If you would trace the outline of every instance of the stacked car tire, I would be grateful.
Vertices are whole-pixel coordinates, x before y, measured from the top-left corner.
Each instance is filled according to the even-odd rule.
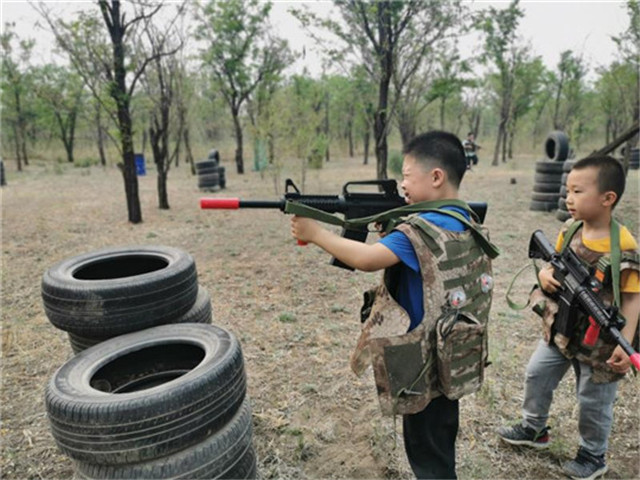
[[[631,151],[630,159],[629,164],[629,168],[635,170],[640,169],[640,149],[638,148],[633,148]]]
[[[204,160],[196,163],[196,171],[198,178],[198,186],[200,190],[209,191],[215,191],[226,187],[226,181],[225,168],[220,165],[220,159],[218,151],[214,149],[209,152],[207,160]]]
[[[198,285],[196,265],[193,259],[187,252],[168,246],[131,246],[104,249],[68,258],[58,263],[46,271],[42,278],[41,291],[46,315],[54,326],[67,332],[73,350],[77,353],[90,346],[115,336],[169,323],[212,323],[211,299],[207,291]]]
[[[153,246],[99,250],[62,261],[47,271],[43,277],[42,288],[45,311],[55,326],[73,329],[72,346],[77,353],[54,374],[46,388],[45,402],[53,436],[59,448],[75,462],[77,477],[91,479],[196,478],[256,478],[256,454],[253,448],[250,402],[246,394],[246,378],[240,344],[232,333],[209,323],[211,319],[210,297],[198,286],[195,265],[190,255],[175,248]],[[81,345],[77,337],[90,342]]]
[[[539,211],[550,211],[555,210],[558,206],[562,181],[563,169],[564,164],[569,152],[569,145],[567,136],[563,132],[555,131],[548,135],[544,148],[546,158],[542,160],[537,161],[535,165],[535,173],[533,191],[530,206],[530,210]]]
[[[568,175],[572,167],[575,162],[568,160],[563,163],[563,173],[561,179],[560,196],[558,200],[557,210],[555,214],[556,218],[561,221],[566,221],[570,216],[569,211],[568,213],[566,202],[567,192],[567,188],[566,184]]]

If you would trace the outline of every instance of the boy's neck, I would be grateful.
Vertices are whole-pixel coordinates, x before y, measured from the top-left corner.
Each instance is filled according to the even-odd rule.
[[[596,218],[588,220],[584,220],[582,225],[584,237],[593,239],[598,238],[609,236],[610,232],[612,216],[610,210],[606,215],[602,215]]]

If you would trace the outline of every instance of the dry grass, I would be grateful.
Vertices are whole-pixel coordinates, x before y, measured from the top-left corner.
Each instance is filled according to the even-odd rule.
[[[263,478],[411,478],[404,456],[400,425],[380,416],[371,377],[357,378],[348,369],[348,357],[359,331],[358,312],[362,290],[378,281],[378,275],[347,272],[327,265],[329,257],[314,247],[298,248],[288,235],[288,219],[278,212],[254,211],[232,212],[200,211],[197,183],[184,167],[170,172],[170,211],[158,211],[153,171],[139,180],[144,224],[127,224],[122,180],[116,168],[78,169],[40,164],[20,174],[7,165],[9,185],[2,189],[2,354],[2,477],[7,478],[72,478],[72,462],[58,452],[48,429],[42,391],[51,374],[72,355],[65,333],[55,329],[45,318],[40,297],[40,279],[45,270],[61,259],[106,246],[142,244],[171,245],[189,251],[196,260],[200,283],[213,295],[214,322],[234,332],[241,341],[246,363],[260,470]],[[529,237],[534,228],[541,228],[553,239],[560,225],[552,214],[529,211],[534,158],[521,158],[512,163],[491,168],[485,161],[464,180],[463,198],[489,201],[488,225],[503,254],[495,261],[496,293],[490,330],[491,365],[484,388],[477,394],[463,399],[458,447],[459,478],[563,478],[558,466],[577,450],[576,410],[572,373],[562,383],[552,408],[552,447],[545,453],[518,450],[501,445],[493,432],[498,425],[519,417],[524,367],[539,336],[538,325],[526,315],[508,310],[503,296],[516,268],[524,264]],[[610,478],[639,478],[639,437],[638,378],[628,377],[620,385],[609,454]],[[345,180],[374,178],[375,166],[361,166],[358,160],[334,159],[325,169],[307,173],[307,192],[337,193]],[[239,177],[227,163],[228,190],[219,195],[275,199],[273,181],[251,172]],[[632,171],[619,213],[638,235],[638,171]],[[516,294],[523,295],[528,285],[521,284]]]

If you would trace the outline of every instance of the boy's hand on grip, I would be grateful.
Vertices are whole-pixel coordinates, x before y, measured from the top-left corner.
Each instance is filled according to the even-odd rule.
[[[305,245],[310,242],[313,242],[313,239],[316,233],[321,227],[317,222],[311,219],[294,215],[291,219],[291,233],[293,237],[297,239],[299,245]]]
[[[619,346],[617,346],[610,357],[606,362],[611,368],[615,372],[621,374],[625,374],[629,371],[631,366],[631,362],[630,358],[624,350]]]
[[[540,284],[543,290],[549,293],[555,293],[561,286],[560,282],[554,278],[553,273],[553,267],[547,265],[540,270],[538,277]]]

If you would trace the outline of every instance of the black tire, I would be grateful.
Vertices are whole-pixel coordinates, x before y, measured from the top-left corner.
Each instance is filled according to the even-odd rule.
[[[195,166],[196,170],[197,173],[201,173],[204,171],[211,170],[215,168],[218,166],[216,161],[212,160],[203,160],[205,161],[196,162]]]
[[[561,183],[562,173],[536,173],[534,177],[535,183]]]
[[[206,174],[198,176],[198,188],[206,188],[215,189],[219,188],[219,174],[217,171],[216,173]]]
[[[559,193],[561,198],[566,198],[567,194],[567,189],[566,185],[562,185]]]
[[[632,169],[636,170],[640,168],[640,150],[637,148],[633,148],[631,151],[629,166],[630,169]]]
[[[553,131],[548,136],[545,142],[544,148],[544,152],[549,159],[555,161],[562,161],[566,160],[569,153],[569,140],[566,134],[561,131]]]
[[[533,188],[533,192],[546,193],[554,193],[559,192],[561,185],[559,182],[553,182],[551,183],[534,183]]]
[[[219,170],[219,184],[221,189],[227,188],[226,187],[226,178],[225,167],[220,165]]]
[[[562,174],[561,179],[561,184],[565,186],[567,181],[568,175],[570,173],[566,172]]]
[[[536,162],[535,167],[535,172],[540,173],[548,173],[552,174],[561,175],[563,168],[563,163],[557,162],[553,162],[545,160],[541,160]]]
[[[219,152],[215,149],[212,149],[209,153],[207,158],[216,162],[216,164],[218,164],[220,160]]]
[[[535,211],[544,211],[548,212],[556,209],[557,207],[557,202],[543,202],[532,200],[530,203],[530,210]]]
[[[557,210],[555,213],[556,218],[561,221],[564,222],[570,218],[572,216],[567,212],[569,211]]]
[[[191,309],[181,316],[165,323],[212,323],[212,315],[211,298],[207,290],[199,286],[198,289],[198,294],[195,302]],[[114,337],[115,335],[110,335],[103,337],[88,337],[77,335],[73,333],[68,333],[70,345],[74,353],[76,354],[90,347]]]
[[[117,466],[106,466],[80,462],[76,463],[76,472],[81,479],[111,479],[115,480],[134,479],[204,479],[221,478],[238,479],[255,478],[256,468],[256,459],[252,444],[252,429],[251,412],[248,399],[246,398],[234,416],[220,431],[206,438],[201,442],[171,455],[147,462]]]
[[[123,334],[166,323],[185,314],[193,305],[198,294],[197,274],[194,260],[188,253],[175,248],[163,246],[134,246],[100,250],[69,258],[58,263],[45,272],[42,281],[42,296],[46,315],[54,326],[68,332],[87,337],[106,337]]]
[[[570,172],[573,166],[576,162],[571,160],[566,160],[568,161],[563,162],[563,173],[567,173]]]
[[[532,194],[532,200],[543,202],[557,202],[559,198],[559,193],[537,193],[537,192]]]
[[[45,401],[53,436],[60,450],[73,459],[93,464],[119,465],[143,462],[166,456],[195,444],[223,428],[236,413],[245,396],[246,382],[240,345],[232,334],[216,326],[190,323],[160,326],[113,338],[88,349],[73,357],[55,372],[46,388]]]
[[[557,204],[558,202],[558,209],[560,210],[567,211],[566,200],[563,198],[559,198]]]

